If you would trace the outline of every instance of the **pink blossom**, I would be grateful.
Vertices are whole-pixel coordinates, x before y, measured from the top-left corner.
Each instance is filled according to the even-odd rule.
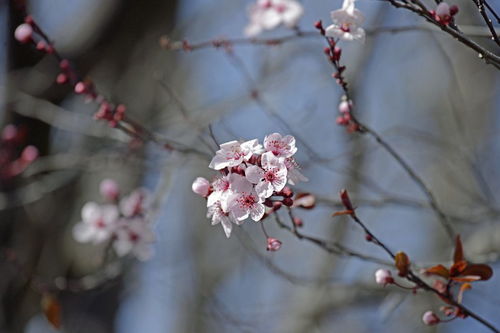
[[[75,225],[73,229],[73,235],[76,240],[80,242],[92,242],[96,244],[101,243],[109,239],[113,233],[115,231],[119,214],[117,207],[113,205],[103,205],[101,206],[93,202],[88,202],[83,206],[81,214],[82,218],[82,221]]]
[[[242,177],[235,180],[233,184],[234,192],[228,197],[228,209],[237,221],[242,221],[250,217],[255,221],[259,221],[264,214],[265,208],[263,204],[263,200],[254,189],[252,184],[249,181]]]
[[[363,40],[365,36],[365,31],[360,26],[364,20],[363,14],[355,8],[354,0],[344,0],[342,8],[331,12],[331,18],[334,23],[326,28],[326,36],[334,38],[338,38],[349,41],[360,39]]]
[[[250,22],[245,29],[245,35],[252,37],[257,35],[266,30],[272,30],[282,24],[289,28],[292,28],[296,26],[300,18],[303,14],[303,9],[300,3],[294,0],[257,0],[257,2],[249,7],[249,14]]]
[[[292,156],[296,153],[297,149],[295,145],[295,139],[292,135],[287,135],[283,137],[278,133],[273,133],[265,137],[264,142],[264,147],[266,151],[271,152],[277,157],[281,157],[288,158]]]
[[[271,196],[274,191],[280,191],[285,187],[287,180],[287,169],[283,161],[274,155],[273,152],[267,152],[262,155],[261,164],[263,168],[253,165],[246,169],[246,177],[249,182],[256,185],[255,190],[260,197],[267,198]]]
[[[193,192],[203,197],[207,197],[209,193],[211,188],[210,183],[208,180],[202,177],[197,177],[194,182],[193,181],[192,188]]]
[[[117,200],[120,192],[118,183],[117,182],[111,179],[105,179],[101,181],[100,186],[100,192],[103,197],[108,200],[113,200],[111,201]]]
[[[113,247],[119,257],[121,257],[130,254],[143,261],[149,259],[152,255],[152,250],[151,245],[155,239],[153,231],[151,229],[151,224],[147,221],[141,218],[134,218],[130,219],[123,219],[118,222],[120,226],[115,233],[115,239],[113,243]]]
[[[207,217],[211,219],[211,224],[214,225],[221,224],[223,228],[225,234],[228,239],[231,235],[232,229],[232,223],[241,224],[241,223],[233,217],[233,215],[226,212],[222,209],[221,201],[217,201],[208,207]]]
[[[394,282],[394,280],[390,271],[386,269],[378,269],[375,273],[375,277],[376,283],[384,286],[388,284],[390,284]]]
[[[131,217],[137,215],[143,214],[148,206],[149,194],[145,189],[137,189],[131,193],[127,196],[122,199],[119,204],[120,210],[123,216],[127,217]]]
[[[428,311],[424,313],[422,319],[425,324],[430,326],[438,324],[440,322],[440,318],[433,312],[432,311]]]
[[[17,40],[21,43],[25,43],[29,42],[32,38],[33,33],[33,29],[30,24],[24,23],[17,27],[14,33],[15,39]]]
[[[274,252],[280,250],[282,243],[281,241],[275,238],[269,237],[267,239],[267,251],[272,251]]]
[[[262,146],[258,142],[258,140],[254,139],[241,143],[237,141],[231,141],[220,145],[221,149],[216,152],[216,154],[210,163],[209,167],[216,170],[220,170],[229,167],[236,167],[240,165],[243,161],[247,161],[251,158],[253,154],[259,154],[262,150]]]

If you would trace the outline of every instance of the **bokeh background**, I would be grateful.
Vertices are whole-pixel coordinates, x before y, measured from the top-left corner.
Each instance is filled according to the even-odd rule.
[[[296,136],[299,150],[297,158],[310,182],[298,184],[296,190],[313,192],[319,200],[315,210],[296,212],[304,221],[304,233],[336,241],[365,254],[387,259],[381,250],[366,242],[360,229],[345,217],[331,218],[331,213],[339,209],[338,190],[347,188],[366,224],[394,250],[403,250],[419,265],[449,262],[453,248],[424,194],[400,167],[371,137],[350,134],[334,123],[341,93],[331,76],[332,70],[323,53],[324,41],[319,36],[296,39],[280,46],[236,46],[231,54],[211,47],[187,53],[162,50],[159,37],[196,42],[223,37],[241,37],[247,21],[246,10],[251,1],[233,0],[134,1],[130,0],[46,0],[26,1],[27,8],[64,56],[74,61],[82,74],[91,77],[100,91],[112,100],[128,105],[128,114],[164,137],[207,154],[163,150],[151,143],[135,148],[126,135],[91,119],[96,107],[53,82],[58,72],[58,62],[14,41],[11,33],[23,18],[12,1],[0,0],[0,41],[4,51],[0,53],[0,121],[29,127],[29,142],[39,147],[42,155],[13,186],[3,186],[0,195],[0,245],[16,255],[16,264],[4,258],[0,264],[1,332],[53,333],[41,312],[40,296],[21,275],[34,277],[58,287],[62,278],[78,281],[81,291],[61,290],[57,297],[62,306],[64,332],[344,332],[489,332],[471,319],[430,327],[423,326],[420,316],[429,309],[437,311],[442,303],[434,297],[376,285],[372,274],[380,266],[357,258],[330,255],[278,228],[271,218],[265,222],[269,233],[284,243],[277,253],[265,252],[265,238],[255,222],[247,222],[227,240],[219,226],[211,227],[206,215],[205,201],[191,192],[191,182],[198,176],[211,177],[210,160],[209,124],[217,141],[260,138],[273,131]],[[488,263],[497,271],[500,249],[500,102],[498,70],[480,60],[476,54],[443,33],[430,28],[421,18],[380,1],[360,0],[355,4],[365,15],[366,43],[342,43],[343,58],[358,117],[391,143],[425,181],[464,239],[466,257],[472,261]],[[70,228],[80,220],[80,209],[86,201],[97,200],[99,181],[108,177],[116,179],[125,190],[143,186],[154,192],[156,224],[155,256],[147,262],[103,260],[104,248],[73,241]],[[490,281],[479,283],[465,297],[466,304],[500,327],[500,278],[497,273]],[[494,51],[499,49],[484,36],[483,24],[471,1],[454,1],[461,9],[456,22],[479,43]],[[312,32],[315,20],[329,21],[329,12],[342,6],[340,1],[307,1],[300,28]],[[283,36],[291,33],[284,28],[265,33],[264,37]],[[380,27],[410,27],[394,33]]]

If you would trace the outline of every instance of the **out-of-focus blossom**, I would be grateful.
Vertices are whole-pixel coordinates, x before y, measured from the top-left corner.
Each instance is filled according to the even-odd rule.
[[[355,8],[355,0],[344,0],[342,8],[331,12],[331,17],[333,24],[327,27],[325,31],[327,37],[338,38],[348,41],[357,40],[363,40],[365,36],[365,30],[359,26],[364,22],[364,16],[359,10]]]
[[[151,246],[155,239],[150,223],[141,218],[136,218],[118,221],[119,227],[116,231],[113,246],[118,256],[122,257],[126,255],[131,254],[140,260],[148,260],[153,254]]]
[[[121,213],[126,217],[131,217],[131,216],[143,214],[145,212],[145,208],[148,204],[148,199],[149,199],[147,191],[143,189],[136,189],[131,193],[120,201],[119,205]]]
[[[289,28],[292,28],[296,26],[300,18],[303,14],[303,8],[301,4],[294,0],[256,0],[258,1],[249,7],[249,19],[250,21],[244,32],[246,36],[252,37],[257,35],[266,30],[272,30],[282,24]]]
[[[120,193],[119,186],[116,181],[115,181],[111,179],[104,179],[100,184],[100,192],[103,197],[108,200],[114,201],[118,199]]]
[[[91,242],[96,244],[101,243],[110,239],[116,229],[119,212],[115,205],[99,205],[94,202],[88,202],[83,206],[81,214],[82,221],[74,226],[73,233],[75,239],[80,242]]]
[[[14,33],[14,35],[15,39],[19,41],[21,43],[25,43],[29,42],[32,38],[33,33],[33,29],[30,24],[24,23],[17,27]]]
[[[143,189],[137,189],[119,201],[119,186],[114,180],[108,179],[101,182],[100,191],[105,198],[113,200],[113,204],[100,205],[93,202],[89,202],[84,205],[82,209],[82,221],[75,225],[73,229],[73,236],[77,241],[86,243],[89,242],[96,244],[110,242],[110,244],[118,256],[132,255],[140,260],[146,260],[150,258],[152,254],[151,243],[154,243],[154,235],[149,217],[148,196],[148,192]]]

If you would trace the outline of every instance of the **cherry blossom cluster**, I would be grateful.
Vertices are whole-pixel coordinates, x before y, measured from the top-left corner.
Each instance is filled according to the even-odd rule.
[[[212,225],[221,224],[228,239],[231,233],[233,224],[240,225],[249,217],[255,221],[260,221],[266,216],[266,206],[271,211],[275,211],[283,205],[290,207],[294,204],[293,193],[290,188],[286,187],[287,183],[293,185],[300,181],[308,180],[300,173],[299,168],[293,157],[297,150],[294,137],[289,135],[283,136],[276,132],[265,137],[263,146],[255,139],[243,142],[233,141],[222,144],[210,163],[209,167],[220,172],[211,182],[199,176],[192,184],[192,188],[195,193],[207,199],[208,212],[207,217],[212,219]],[[268,238],[268,250],[278,250],[281,243],[273,238]]]
[[[81,213],[82,221],[76,224],[73,229],[73,235],[76,240],[83,243],[101,244],[108,243],[114,250],[119,257],[131,254],[140,260],[146,260],[150,258],[152,254],[151,244],[154,242],[154,235],[152,229],[152,224],[148,215],[149,195],[147,191],[143,189],[136,189],[128,195],[120,198],[120,190],[118,184],[109,178],[101,182],[100,187],[101,196],[107,201],[104,205],[93,202],[87,202],[83,207]]]
[[[76,94],[84,95],[86,102],[94,102],[99,105],[98,111],[94,115],[94,119],[99,119],[106,120],[110,127],[115,127],[124,119],[125,115],[126,107],[122,104],[115,105],[108,100],[102,95],[97,92],[92,82],[88,80],[81,79],[76,71],[71,64],[69,60],[63,58],[57,51],[44,33],[31,16],[27,16],[24,23],[18,26],[14,33],[14,37],[21,43],[32,43],[38,51],[55,55],[59,62],[60,71],[55,80],[57,84],[69,84]]]
[[[454,5],[450,6],[448,3],[444,2],[440,2],[437,6],[435,10],[431,11],[430,12],[432,16],[433,16],[435,20],[444,25],[448,25],[453,22],[453,17],[457,14],[459,10],[458,6]]]
[[[250,23],[249,23],[244,32],[247,36],[252,37],[257,35],[266,30],[272,30],[282,24],[289,28],[294,28],[303,14],[303,7],[298,1],[292,0],[257,0],[257,2],[251,5],[248,10]]]
[[[27,133],[26,129],[21,127],[19,128],[9,123],[2,131],[0,139],[0,180],[5,181],[9,180],[23,172],[39,155],[38,149],[32,145],[28,145],[21,149],[20,149],[25,143]]]

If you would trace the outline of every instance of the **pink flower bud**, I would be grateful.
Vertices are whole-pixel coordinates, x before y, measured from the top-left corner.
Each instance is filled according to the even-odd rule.
[[[68,60],[66,59],[64,59],[60,61],[59,67],[64,70],[68,70],[70,66],[70,64]]]
[[[394,281],[394,280],[390,271],[386,269],[378,269],[375,273],[375,277],[376,283],[384,286],[388,284],[392,284]]]
[[[36,44],[36,46],[37,50],[42,51],[44,51],[47,46],[46,42],[42,40],[40,41]]]
[[[344,100],[342,101],[341,101],[338,107],[340,113],[349,113],[351,109],[351,106],[349,102],[345,100]]]
[[[443,18],[447,16],[451,15],[450,10],[450,6],[445,2],[441,2],[436,8],[435,12],[437,16]]]
[[[273,251],[273,252],[277,251],[281,248],[282,242],[275,238],[269,237],[267,239],[267,251]]]
[[[295,226],[301,228],[299,227],[303,227],[303,221],[302,219],[298,217],[294,217],[293,222]]]
[[[68,80],[68,78],[66,74],[62,73],[60,73],[56,78],[56,83],[59,84],[63,84],[67,82]]]
[[[199,178],[196,178],[192,185],[192,188],[193,192],[203,197],[207,197],[210,191],[210,182],[206,179],[202,177],[197,177]]]
[[[439,317],[434,313],[432,311],[428,311],[424,313],[422,319],[425,324],[430,326],[438,324],[440,321]]]
[[[21,154],[21,159],[25,162],[30,163],[32,162],[38,157],[39,153],[38,149],[35,147],[31,145],[25,147]]]
[[[119,186],[116,181],[115,181],[111,179],[104,179],[100,184],[100,193],[105,199],[114,201],[118,199],[120,191]]]
[[[75,93],[80,94],[84,93],[86,90],[86,86],[84,82],[79,82],[75,85],[74,89]]]
[[[1,138],[5,141],[10,141],[15,139],[18,133],[16,126],[10,124],[6,126],[5,127],[2,132]]]
[[[26,43],[32,40],[33,29],[30,24],[24,23],[17,27],[14,33],[15,39],[17,40],[21,43]]]

